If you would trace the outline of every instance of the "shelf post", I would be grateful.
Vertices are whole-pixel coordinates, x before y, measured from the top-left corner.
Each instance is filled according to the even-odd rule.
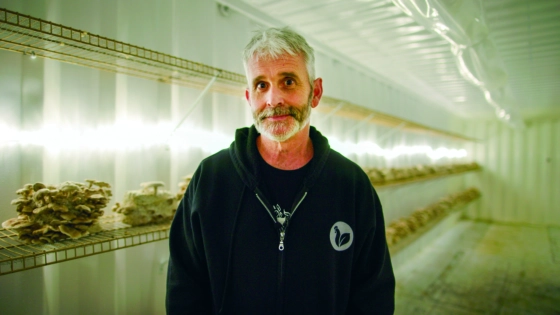
[[[356,130],[360,128],[371,120],[371,119],[376,115],[372,113],[363,119],[357,124],[355,124],[352,128],[348,129],[345,133],[345,135],[347,135]]]
[[[398,125],[384,134],[377,138],[376,141],[379,145],[380,144],[390,136],[396,132],[400,130],[405,127],[406,123],[407,122],[402,122],[402,123]]]
[[[329,112],[319,120],[315,123],[313,124],[316,125],[324,122],[337,112],[344,107],[345,104],[342,102],[340,102],[339,105]]]
[[[220,71],[211,79],[203,90],[187,111],[186,113],[177,125],[173,130],[169,136],[166,142],[167,143],[168,143],[176,132],[181,126],[188,117],[196,108],[202,99],[207,93],[218,77],[221,73],[221,71]]]

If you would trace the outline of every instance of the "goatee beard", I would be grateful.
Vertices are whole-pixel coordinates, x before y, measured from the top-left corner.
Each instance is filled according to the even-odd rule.
[[[311,108],[311,97],[310,97],[306,106],[302,106],[301,110],[291,106],[279,106],[272,108],[266,108],[260,112],[253,112],[253,116],[255,127],[260,134],[274,141],[281,142],[288,140],[305,127],[309,123]],[[280,115],[288,115],[292,117],[292,119],[276,122],[271,122],[266,120],[266,117],[277,116]]]

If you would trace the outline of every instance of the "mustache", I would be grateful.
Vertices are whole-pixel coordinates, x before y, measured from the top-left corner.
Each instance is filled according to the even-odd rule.
[[[279,106],[277,107],[271,108],[267,108],[262,111],[257,115],[257,120],[261,121],[269,117],[283,115],[289,115],[297,119],[297,118],[302,115],[300,111],[292,107]]]

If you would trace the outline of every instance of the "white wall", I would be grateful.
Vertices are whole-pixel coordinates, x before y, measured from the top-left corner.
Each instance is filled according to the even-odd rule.
[[[466,132],[471,136],[483,140],[479,143],[468,144],[468,149],[473,155],[477,162],[484,167],[484,171],[471,179],[469,183],[479,187],[483,193],[483,198],[477,207],[471,209],[468,214],[471,218],[504,222],[555,225],[560,225],[560,117],[529,121],[525,129],[515,130],[502,123],[488,122],[473,123],[466,125]]]
[[[67,126],[77,133],[83,129],[115,124],[123,120],[137,120],[147,125],[180,120],[201,91],[38,58],[34,60],[16,53],[0,50],[0,124],[15,130],[32,131],[45,125]],[[227,18],[219,14],[213,1],[150,1],[2,0],[0,7],[129,43],[243,74],[240,53],[256,24],[234,12]],[[0,276],[0,314],[164,314],[163,299],[165,291],[165,271],[159,263],[168,256],[166,241],[153,243],[12,274]],[[54,150],[50,147],[13,145],[0,145],[0,222],[17,215],[10,203],[16,196],[14,192],[25,184],[40,181],[51,184],[57,184],[67,180],[80,181],[91,178],[107,181],[113,186],[114,197],[108,208],[122,197],[127,190],[138,189],[141,182],[156,180],[164,181],[175,192],[181,177],[194,171],[200,160],[211,153],[199,148],[179,150],[167,149],[165,145],[116,150],[68,149]],[[325,83],[325,94],[433,126],[454,131],[456,118],[431,107],[360,73],[319,53],[317,68]],[[466,188],[463,176],[403,187],[379,189],[387,223],[452,192]],[[187,120],[186,125],[232,136],[236,128],[251,125],[250,114],[241,93],[238,97],[209,94]],[[370,125],[355,132],[345,133],[357,122],[334,117],[321,122],[319,114],[311,119],[326,136],[349,141],[374,140],[390,132],[389,128]],[[396,132],[379,144],[387,149],[397,145],[423,144],[438,147],[463,148],[467,143],[444,138]],[[391,160],[376,157],[355,155],[350,157],[362,166],[395,167],[418,164],[451,162],[446,160],[434,162],[422,156],[403,157]]]

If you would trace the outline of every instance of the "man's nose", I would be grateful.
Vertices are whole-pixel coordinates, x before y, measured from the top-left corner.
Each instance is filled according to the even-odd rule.
[[[266,105],[270,107],[275,107],[279,105],[283,105],[284,103],[284,97],[283,93],[281,89],[275,86],[271,86],[267,92],[266,95]]]

